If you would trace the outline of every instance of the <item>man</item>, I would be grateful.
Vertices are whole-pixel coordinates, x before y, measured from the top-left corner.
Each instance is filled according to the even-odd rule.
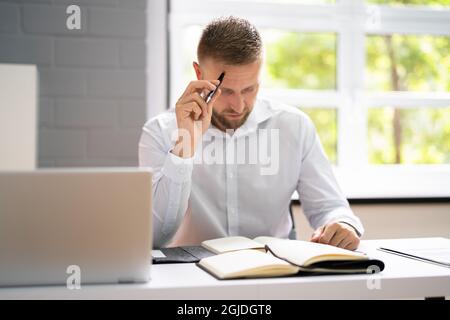
[[[288,238],[293,224],[288,210],[293,191],[298,191],[304,214],[315,231],[310,240],[352,250],[358,247],[363,228],[361,222],[352,212],[347,201],[339,189],[312,122],[307,115],[295,108],[271,101],[257,98],[260,82],[260,72],[263,61],[262,44],[258,31],[246,20],[234,17],[228,17],[213,21],[204,30],[198,45],[198,63],[192,63],[198,80],[191,82],[176,104],[175,111],[165,113],[150,120],[145,124],[139,145],[139,165],[154,169],[153,188],[154,246],[199,244],[203,240],[228,236],[243,235],[251,238],[262,235]],[[244,155],[250,158],[263,154],[270,149],[271,155],[262,161],[236,161],[236,157]],[[218,90],[209,103],[205,103],[205,95],[219,85],[217,79],[223,71],[225,76]]]

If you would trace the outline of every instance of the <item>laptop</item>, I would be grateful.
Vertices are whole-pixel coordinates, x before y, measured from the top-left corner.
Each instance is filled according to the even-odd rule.
[[[101,169],[43,169],[34,171],[12,172],[0,172],[0,286],[56,285],[79,286],[92,283],[123,283],[146,282],[150,277],[152,238],[152,214],[151,197],[152,175],[150,170],[135,168],[105,168]]]

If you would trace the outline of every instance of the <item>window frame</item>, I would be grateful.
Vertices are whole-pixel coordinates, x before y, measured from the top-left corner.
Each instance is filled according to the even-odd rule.
[[[441,8],[421,6],[400,7],[385,5],[366,4],[364,0],[336,0],[336,4],[319,4],[275,3],[264,1],[253,1],[219,0],[209,1],[206,6],[204,0],[170,0],[169,18],[170,46],[170,79],[169,94],[170,105],[174,105],[179,94],[183,91],[185,84],[182,83],[183,65],[179,55],[182,50],[181,31],[187,26],[195,24],[205,25],[214,17],[226,15],[236,15],[246,17],[258,28],[288,29],[299,32],[328,32],[336,34],[336,90],[261,89],[260,95],[290,104],[310,108],[337,108],[337,166],[332,165],[338,180],[346,196],[350,198],[450,197],[450,164],[392,165],[374,165],[368,163],[367,122],[367,110],[372,107],[391,106],[404,108],[425,107],[437,108],[442,107],[450,107],[450,92],[397,92],[393,91],[373,92],[365,91],[364,84],[366,55],[365,46],[365,36],[388,34],[450,36],[450,8]]]

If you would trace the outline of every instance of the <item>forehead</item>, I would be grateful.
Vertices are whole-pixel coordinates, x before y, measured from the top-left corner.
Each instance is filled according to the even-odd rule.
[[[225,75],[222,85],[222,87],[230,87],[238,85],[252,85],[258,82],[260,72],[261,68],[261,60],[257,60],[251,63],[243,65],[229,65],[215,61],[209,60],[202,64],[202,68],[204,73],[204,77],[213,79],[217,78],[220,73],[224,71]]]

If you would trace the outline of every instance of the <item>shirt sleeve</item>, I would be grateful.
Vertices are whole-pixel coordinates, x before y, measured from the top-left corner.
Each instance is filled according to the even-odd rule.
[[[153,170],[152,189],[153,195],[152,199],[153,203],[153,246],[159,248],[169,243],[180,225],[187,209],[191,187],[191,179],[193,167],[193,158],[184,159],[174,155],[171,151],[173,147],[165,137],[157,119],[151,119],[143,128],[142,134],[139,143],[139,167],[149,167]]]
[[[361,237],[364,232],[364,228],[359,218],[355,216],[351,209],[347,200],[340,189],[333,173],[332,168],[326,156],[314,125],[310,119],[305,115],[300,126],[300,136],[303,137],[301,149],[301,165],[297,188],[303,211],[311,226],[315,229],[331,222],[343,222],[352,226]]]

